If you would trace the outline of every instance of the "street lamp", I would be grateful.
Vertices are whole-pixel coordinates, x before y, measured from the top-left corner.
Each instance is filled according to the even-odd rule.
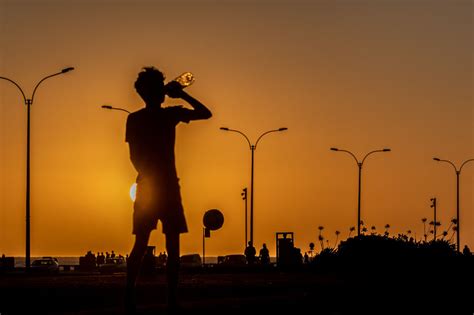
[[[136,199],[137,183],[133,183],[131,187],[130,188],[129,194],[132,201],[135,202]],[[101,108],[111,110],[123,111],[124,112],[129,113],[131,112],[127,110],[122,108],[114,107],[110,105],[104,104],[106,105],[102,105]]]
[[[289,129],[285,127],[267,131],[260,135],[255,143],[256,144],[251,144],[249,139],[243,132],[225,127],[219,128],[224,131],[235,132],[241,134],[245,138],[248,143],[249,147],[251,151],[251,185],[250,192],[251,190],[250,201],[250,241],[253,245],[253,233],[254,229],[253,225],[254,209],[254,159],[255,151],[257,147],[259,141],[266,135],[270,133],[285,131]]]
[[[114,107],[110,105],[102,105],[101,107],[104,109],[115,110],[119,111],[123,111],[127,113],[129,113],[131,112],[127,110],[122,108]]]
[[[30,197],[31,193],[30,184],[30,135],[31,131],[30,124],[30,115],[31,107],[33,103],[35,94],[37,89],[42,82],[52,77],[66,73],[75,69],[73,67],[69,67],[63,69],[59,72],[49,75],[41,79],[36,85],[33,90],[31,98],[27,98],[24,92],[20,86],[14,81],[8,78],[4,77],[0,77],[2,79],[10,82],[18,88],[22,95],[24,102],[27,107],[27,154],[26,177],[26,244],[25,263],[25,267],[27,271],[30,269],[30,265],[31,260],[30,253]]]
[[[474,161],[474,159],[469,159],[465,161],[461,164],[460,168],[458,169],[453,162],[435,157],[432,159],[439,162],[444,162],[448,163],[452,165],[456,173],[457,192],[456,194],[457,198],[456,205],[457,205],[456,209],[457,229],[456,233],[457,239],[457,247],[458,253],[460,250],[460,199],[459,195],[460,175],[463,166],[469,162]]]
[[[374,153],[381,152],[389,152],[392,150],[388,148],[386,148],[372,151],[366,154],[362,160],[363,161],[359,161],[353,153],[347,150],[343,150],[336,148],[333,147],[329,149],[333,151],[345,152],[351,155],[355,160],[358,166],[359,171],[358,182],[358,216],[357,229],[357,233],[358,237],[360,235],[361,215],[361,181],[362,167],[364,163],[364,162],[368,156]]]

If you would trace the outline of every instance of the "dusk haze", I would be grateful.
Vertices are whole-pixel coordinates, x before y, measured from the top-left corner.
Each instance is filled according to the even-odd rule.
[[[162,107],[176,108],[176,120],[174,158],[186,223],[180,227],[180,255],[202,253],[217,263],[217,256],[243,254],[250,240],[258,252],[265,242],[272,262],[276,261],[278,232],[293,232],[294,246],[313,255],[359,234],[392,236],[407,235],[413,242],[432,241],[433,219],[437,238],[452,244],[455,252],[474,247],[474,210],[473,0],[350,1],[314,0],[224,0],[91,1],[61,0],[0,0],[0,135],[0,255],[25,258],[27,181],[27,107],[18,86],[29,99],[38,81],[57,72],[38,86],[30,110],[30,257],[77,257],[106,251],[128,256],[134,244],[134,200],[138,170],[134,164],[127,132],[129,114],[145,108],[145,97],[137,92],[135,82],[143,67],[154,67],[165,74],[165,83],[188,71],[195,77],[193,83],[174,94],[168,89]],[[203,215],[213,208],[223,215],[220,229],[204,231]],[[167,251],[161,221],[148,242],[159,253]]]

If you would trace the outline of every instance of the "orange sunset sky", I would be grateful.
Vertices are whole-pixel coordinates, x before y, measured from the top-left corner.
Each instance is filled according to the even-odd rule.
[[[100,109],[103,103],[136,111],[144,105],[132,86],[142,66],[154,65],[164,71],[169,80],[187,70],[195,73],[196,81],[187,91],[212,109],[213,119],[177,126],[176,157],[182,195],[190,232],[182,236],[182,253],[202,252],[202,215],[208,209],[219,208],[225,216],[224,226],[206,241],[206,254],[217,255],[243,252],[244,242],[244,204],[239,193],[250,184],[250,150],[241,135],[219,131],[221,126],[242,130],[254,141],[263,131],[286,126],[289,131],[267,135],[258,145],[255,158],[255,242],[258,250],[265,241],[274,256],[276,231],[294,231],[296,246],[306,251],[310,242],[317,242],[318,226],[324,226],[323,235],[334,245],[336,229],[344,240],[357,219],[357,165],[349,155],[328,150],[332,146],[350,150],[360,157],[372,150],[389,146],[393,152],[373,155],[364,164],[362,180],[362,220],[382,233],[384,224],[391,224],[391,233],[405,233],[410,228],[419,240],[423,234],[422,216],[432,220],[430,197],[437,197],[442,232],[456,213],[455,173],[450,165],[431,160],[435,156],[459,163],[473,157],[473,1],[434,1],[306,1],[292,0],[270,1],[142,1],[0,0],[0,75],[17,81],[29,97],[37,81],[70,65],[75,71],[45,81],[38,89],[32,109],[32,139],[31,254],[77,256],[89,250],[127,253],[132,248],[132,205],[128,191],[136,176],[124,141],[126,113]],[[26,110],[19,91],[8,82],[0,79],[0,254],[24,256],[25,240]],[[461,242],[474,248],[474,162],[465,166],[461,174]],[[165,248],[160,225],[150,239],[160,252]],[[184,104],[178,100],[167,100],[166,105]]]

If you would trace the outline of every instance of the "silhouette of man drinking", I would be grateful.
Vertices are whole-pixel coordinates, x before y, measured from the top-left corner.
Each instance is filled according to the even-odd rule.
[[[166,85],[164,83],[165,78],[162,72],[153,67],[145,67],[138,75],[135,85],[135,89],[145,103],[146,107],[133,113],[128,116],[126,128],[126,141],[129,145],[131,162],[138,173],[136,199],[134,204],[133,223],[133,233],[135,237],[135,243],[128,259],[127,270],[126,299],[126,308],[128,313],[133,313],[135,309],[135,285],[152,230],[156,229],[158,220],[162,222],[162,230],[165,235],[168,255],[166,271],[168,291],[167,302],[170,309],[177,308],[177,293],[179,262],[179,239],[180,233],[187,233],[187,226],[181,201],[180,190],[175,164],[174,148],[175,142],[175,128],[178,123],[210,118],[212,114],[203,104],[182,90],[178,82],[172,82]],[[165,95],[174,98],[179,98],[187,102],[194,110],[176,106],[163,108],[161,106],[165,99]]]

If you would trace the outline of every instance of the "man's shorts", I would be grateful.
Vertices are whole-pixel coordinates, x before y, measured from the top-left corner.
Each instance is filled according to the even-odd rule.
[[[167,234],[185,233],[188,231],[180,194],[180,188],[177,179],[172,181],[163,181],[158,185],[156,180],[144,179],[140,179],[137,184],[136,199],[134,204],[133,223],[133,234],[137,234],[146,232],[148,233],[157,228],[158,219],[162,222],[162,233]]]

